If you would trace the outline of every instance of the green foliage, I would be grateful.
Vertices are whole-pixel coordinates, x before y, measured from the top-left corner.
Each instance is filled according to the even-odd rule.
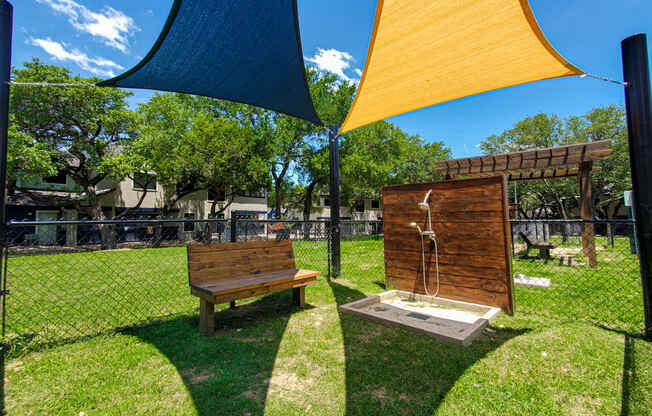
[[[26,180],[32,180],[42,176],[52,176],[57,174],[57,166],[54,162],[58,153],[45,144],[36,140],[29,135],[19,131],[13,121],[10,121],[9,134],[7,169],[7,178],[9,183],[16,181],[19,175]]]
[[[196,191],[223,192],[228,204],[236,194],[266,187],[268,183],[267,163],[270,152],[267,138],[256,133],[256,109],[237,104],[181,94],[156,94],[146,103],[140,106],[139,111],[141,118],[140,137],[129,146],[125,156],[131,159],[129,165],[140,166],[143,170],[156,172],[157,178],[165,189],[166,209],[170,208],[182,197]]]
[[[622,204],[623,191],[631,188],[627,135],[624,112],[614,104],[606,107],[596,108],[582,116],[571,116],[564,120],[555,115],[539,114],[521,120],[512,128],[498,135],[492,135],[479,144],[485,154],[493,154],[520,151],[537,148],[551,147],[610,139],[613,153],[599,161],[600,170],[592,172],[592,186],[594,201],[594,216],[611,218]],[[560,178],[529,181],[510,184],[510,195],[514,196],[515,187],[518,193],[521,213],[526,216],[539,216],[544,215],[567,218],[570,211],[578,207],[579,189],[575,178]]]
[[[19,171],[30,176],[46,176],[61,171],[72,177],[77,184],[81,186],[92,203],[96,203],[97,184],[109,177],[119,181],[124,176],[125,168],[120,162],[119,148],[136,135],[136,115],[127,108],[126,98],[132,94],[113,88],[82,87],[73,88],[21,86],[13,88],[10,100],[11,122],[9,152],[9,179],[15,179]],[[23,68],[13,70],[14,80],[20,82],[40,82],[90,84],[96,83],[100,79],[75,77],[65,68],[45,64],[35,59],[25,63]]]
[[[434,161],[448,159],[451,155],[450,150],[444,146],[443,142],[437,142],[427,143],[418,136],[409,135],[393,124],[382,121],[355,130],[345,135],[343,140],[341,160],[343,199],[348,205],[352,205],[355,201],[364,198],[379,197],[382,186],[392,184],[411,183],[435,180],[434,167]]]

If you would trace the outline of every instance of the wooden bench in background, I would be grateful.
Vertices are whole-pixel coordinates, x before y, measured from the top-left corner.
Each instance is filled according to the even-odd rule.
[[[519,232],[519,235],[526,245],[526,250],[522,257],[528,257],[529,250],[533,248],[539,250],[539,258],[544,259],[550,259],[550,250],[556,248],[556,244],[547,242],[540,241],[532,238],[523,232]]]
[[[221,243],[209,245],[191,245],[187,247],[189,282],[192,294],[200,298],[200,318],[199,331],[204,334],[211,334],[215,332],[214,309],[215,304],[223,303],[289,289],[293,289],[293,304],[301,307],[305,305],[305,286],[316,281],[319,272],[296,268],[291,240],[281,241],[263,241],[236,243]]]

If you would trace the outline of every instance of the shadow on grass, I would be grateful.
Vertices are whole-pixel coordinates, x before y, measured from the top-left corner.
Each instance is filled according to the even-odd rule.
[[[192,398],[199,415],[222,415],[263,414],[269,382],[280,343],[291,315],[298,310],[291,302],[291,290],[263,297],[251,303],[244,304],[233,310],[227,309],[216,312],[217,333],[213,336],[203,336],[198,333],[198,315],[178,319],[127,332],[153,345],[175,366]]]
[[[346,364],[346,415],[396,414],[411,415],[432,414],[458,379],[468,368],[507,341],[528,331],[497,329],[489,334],[483,335],[468,347],[439,342],[426,336],[396,328],[383,326],[360,318],[347,315],[340,315]],[[361,299],[367,295],[331,280],[330,285],[338,305]]]
[[[634,378],[634,342],[632,338],[625,334],[624,343],[624,350],[622,380],[621,405],[621,415],[625,416],[630,414],[630,401],[632,378]]]

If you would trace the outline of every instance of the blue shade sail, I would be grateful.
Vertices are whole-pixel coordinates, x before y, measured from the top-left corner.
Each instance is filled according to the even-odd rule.
[[[103,86],[158,90],[194,94],[233,101],[258,106],[307,120],[317,124],[322,124],[314,108],[307,83],[299,33],[296,0],[175,0],[165,26],[154,46],[145,58],[133,68],[121,75],[97,84]]]

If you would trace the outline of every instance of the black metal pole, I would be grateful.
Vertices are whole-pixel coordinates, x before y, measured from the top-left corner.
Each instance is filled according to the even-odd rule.
[[[0,245],[2,272],[2,338],[0,348],[0,413],[5,414],[5,387],[4,383],[5,375],[5,333],[7,278],[6,274],[7,256],[6,198],[7,152],[8,134],[9,96],[10,92],[9,87],[11,68],[12,33],[13,23],[13,7],[7,0],[0,0],[0,128]]]
[[[645,336],[648,340],[652,339],[652,189],[652,107],[650,91],[650,76],[648,62],[646,34],[637,34],[623,40],[621,44],[623,60],[624,80],[627,84],[625,92],[630,160],[633,189],[633,208],[636,220],[636,236],[637,236],[645,320]]]
[[[6,203],[5,199],[6,189],[7,161],[8,123],[10,86],[9,86],[11,66],[12,27],[13,23],[13,7],[7,0],[0,0],[0,110],[0,242],[6,242]]]
[[[340,222],[340,191],[339,186],[340,182],[339,177],[339,150],[338,146],[339,138],[338,134],[339,126],[330,126],[329,131],[329,148],[330,170],[330,190],[329,194],[330,200],[330,204],[331,248],[332,254],[331,258],[332,262],[331,275],[334,277],[339,277],[341,268]]]

